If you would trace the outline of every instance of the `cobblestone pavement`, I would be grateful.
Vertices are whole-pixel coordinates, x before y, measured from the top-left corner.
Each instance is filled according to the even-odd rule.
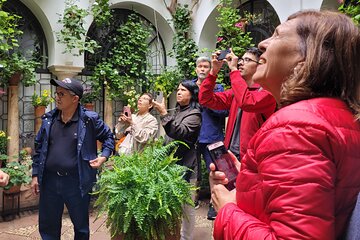
[[[14,220],[4,219],[6,220],[0,218],[0,240],[10,240],[41,239],[38,230],[38,215],[37,211],[26,211],[20,213],[20,216],[15,216]],[[208,208],[207,202],[200,202],[200,208],[196,210],[196,221],[194,239],[192,240],[212,240],[212,235],[213,221],[209,221],[206,217]],[[106,216],[102,216],[96,219],[96,212],[90,212],[90,222],[91,240],[105,240],[110,239],[110,235],[106,226]],[[63,219],[61,240],[69,240],[73,239],[73,230],[71,221],[68,214],[64,214]]]

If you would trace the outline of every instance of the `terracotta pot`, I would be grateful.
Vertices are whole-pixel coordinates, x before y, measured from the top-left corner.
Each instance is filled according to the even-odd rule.
[[[12,86],[18,86],[19,83],[21,79],[22,75],[21,73],[16,72],[10,77],[9,81],[9,85]]]
[[[181,236],[180,237],[181,224],[179,224],[177,228],[175,233],[172,236],[169,231],[165,237],[166,240],[179,240]],[[121,235],[114,236],[114,237],[110,239],[112,240],[124,240],[125,238],[125,234],[119,234]],[[137,240],[144,240],[146,239],[137,238]]]
[[[94,104],[92,103],[85,103],[84,106],[87,110],[93,111],[94,109]]]
[[[41,116],[45,113],[46,107],[44,106],[36,106],[35,109],[35,127],[34,129],[36,134],[38,132],[41,126]]]
[[[13,186],[9,189],[5,190],[4,188],[4,193],[8,194],[19,193],[20,191],[21,185],[17,185]]]

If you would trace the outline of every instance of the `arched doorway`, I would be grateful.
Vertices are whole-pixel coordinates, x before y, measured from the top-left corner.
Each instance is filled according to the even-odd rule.
[[[110,24],[106,26],[99,27],[93,22],[88,31],[87,37],[97,42],[102,46],[95,53],[85,52],[85,67],[80,77],[86,85],[87,77],[91,75],[94,68],[101,60],[102,58],[106,58],[110,53],[115,40],[113,40],[117,33],[117,29],[126,22],[130,14],[137,14],[141,19],[145,26],[151,30],[151,35],[147,42],[148,47],[151,49],[149,54],[146,56],[147,62],[150,67],[150,72],[153,74],[160,74],[161,67],[166,65],[166,57],[164,44],[155,26],[149,20],[132,10],[116,8],[117,9],[113,9],[113,18]],[[122,108],[122,103],[118,102],[114,102],[113,105],[114,109],[113,114],[114,119],[118,117]],[[102,115],[103,115],[103,101],[99,101],[95,103],[95,111]]]
[[[4,3],[3,8],[4,11],[11,12],[22,17],[18,22],[19,28],[24,33],[18,38],[19,46],[18,51],[22,52],[24,56],[35,58],[41,62],[41,64],[36,70],[38,82],[36,86],[24,88],[20,83],[19,90],[19,109],[20,127],[19,125],[20,133],[20,148],[28,146],[33,147],[34,131],[34,109],[31,103],[31,97],[34,91],[38,92],[43,89],[49,89],[49,82],[51,75],[47,68],[47,61],[48,51],[46,38],[41,26],[35,15],[22,3],[17,0],[9,0]],[[1,96],[0,111],[0,129],[7,129],[7,112],[7,95]]]

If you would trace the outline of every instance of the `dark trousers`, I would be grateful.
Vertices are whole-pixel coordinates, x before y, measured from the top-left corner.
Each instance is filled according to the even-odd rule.
[[[210,153],[206,147],[206,146],[210,144],[211,143],[198,143],[198,151],[200,155],[202,155],[205,161],[208,172],[210,172],[209,166],[212,161],[210,154]],[[200,170],[199,172],[201,172]]]
[[[68,210],[72,222],[74,226],[75,240],[81,240],[85,239],[88,240],[90,235],[89,224],[89,208],[90,198],[89,193],[82,197],[81,194],[79,184],[79,177],[70,175],[64,176],[60,176],[56,173],[50,172],[47,171],[44,176],[40,190],[39,213],[39,230],[42,240],[60,240],[62,220],[62,216],[65,204]]]

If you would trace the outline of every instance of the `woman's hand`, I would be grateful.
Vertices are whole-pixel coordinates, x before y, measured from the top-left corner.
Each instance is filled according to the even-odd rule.
[[[220,209],[224,205],[229,202],[235,202],[236,204],[236,191],[235,189],[230,192],[226,189],[224,185],[228,184],[228,180],[225,173],[220,171],[216,171],[216,167],[212,162],[209,167],[210,168],[209,181],[212,195],[213,203],[215,207],[216,210]],[[228,151],[238,171],[240,171],[241,164],[236,157],[231,151]]]
[[[228,191],[225,187],[224,185],[218,184],[219,185],[215,185],[212,189],[211,194],[212,203],[216,211],[218,211],[225,205],[230,202],[236,203],[236,191],[234,188],[232,191]]]
[[[131,116],[127,116],[124,114],[120,114],[118,121],[120,122],[124,122],[129,124],[132,125],[133,123],[132,117]]]
[[[210,188],[212,189],[213,186],[218,184],[225,185],[228,183],[228,180],[225,173],[220,171],[216,171],[216,167],[212,162],[209,167],[210,169],[209,178]],[[229,155],[230,155],[233,162],[238,171],[239,173],[240,171],[241,164],[234,154],[230,151],[228,151]]]
[[[154,100],[152,103],[153,104],[153,108],[157,111],[158,111],[161,116],[163,116],[167,114],[167,110],[165,104],[165,99],[162,99],[164,100],[160,103]]]

